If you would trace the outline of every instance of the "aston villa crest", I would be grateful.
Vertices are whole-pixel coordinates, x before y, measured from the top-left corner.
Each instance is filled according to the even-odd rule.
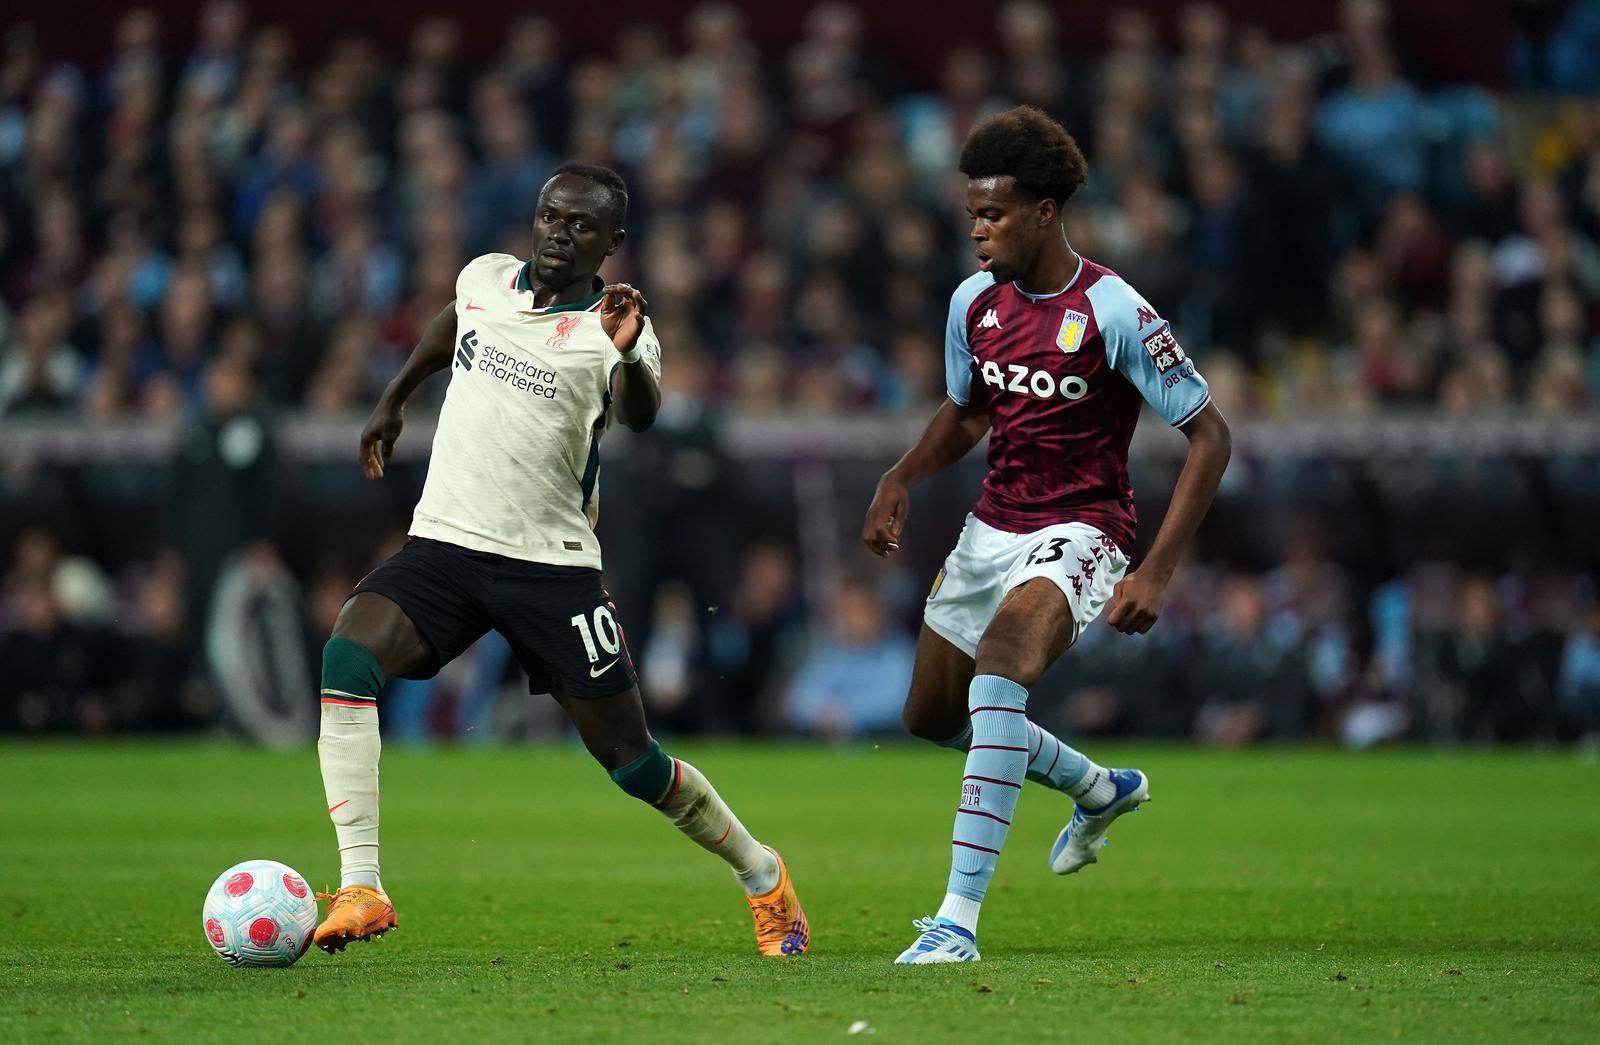
[[[1086,314],[1069,309],[1065,311],[1056,339],[1056,344],[1066,353],[1073,353],[1079,349],[1087,326],[1088,318]]]

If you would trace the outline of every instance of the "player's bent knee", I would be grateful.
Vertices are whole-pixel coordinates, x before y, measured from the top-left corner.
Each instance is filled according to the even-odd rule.
[[[929,725],[924,714],[912,703],[908,701],[903,709],[902,716],[903,723],[908,732],[920,739],[929,740]]]
[[[943,742],[960,732],[963,724],[959,721],[952,724],[950,716],[933,713],[927,709],[925,703],[909,699],[902,713],[903,722],[907,730],[915,737],[938,744]]]
[[[662,750],[658,742],[652,740],[649,747],[644,753],[625,765],[609,771],[609,776],[626,794],[652,805],[658,805],[667,799],[677,777],[678,769],[676,762]]]
[[[375,704],[387,680],[376,658],[366,647],[342,635],[333,635],[325,645],[322,658],[321,697],[325,703],[350,703]]]
[[[1034,649],[1007,636],[992,636],[986,635],[979,645],[976,658],[976,672],[981,675],[994,675],[1008,679],[1026,687],[1031,687],[1043,673],[1047,663],[1042,651]]]

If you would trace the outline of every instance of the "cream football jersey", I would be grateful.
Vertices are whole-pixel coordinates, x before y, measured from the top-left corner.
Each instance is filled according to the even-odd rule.
[[[596,276],[592,295],[572,304],[536,309],[525,263],[507,254],[490,254],[475,259],[462,270],[456,283],[456,340],[450,380],[438,422],[426,481],[409,533],[525,561],[601,568],[601,552],[593,529],[598,517],[599,443],[613,421],[610,377],[622,359],[602,327],[599,312],[603,282]],[[660,377],[660,345],[647,318],[638,344],[645,364]]]

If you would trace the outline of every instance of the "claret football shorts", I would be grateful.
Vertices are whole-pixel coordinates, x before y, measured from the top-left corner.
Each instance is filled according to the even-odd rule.
[[[1128,566],[1128,559],[1114,541],[1095,527],[1079,522],[1056,524],[1031,533],[1019,534],[996,529],[969,514],[957,544],[945,561],[926,602],[924,619],[928,627],[973,657],[980,640],[1007,592],[1033,578],[1046,577],[1064,593],[1075,624],[1072,641],[1099,615]]]

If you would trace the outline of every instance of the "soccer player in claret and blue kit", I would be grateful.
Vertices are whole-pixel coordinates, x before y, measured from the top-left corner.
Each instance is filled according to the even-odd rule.
[[[863,540],[880,556],[899,550],[913,486],[963,458],[987,432],[989,471],[980,498],[929,593],[904,718],[913,734],[965,753],[966,763],[954,821],[951,868],[943,903],[934,917],[916,920],[917,938],[896,960],[904,965],[976,961],[978,916],[1026,779],[1071,797],[1074,811],[1048,854],[1052,871],[1068,875],[1095,861],[1112,822],[1149,799],[1149,779],[1137,769],[1107,769],[1029,720],[1028,689],[1101,612],[1118,632],[1146,633],[1157,621],[1167,584],[1214,496],[1230,455],[1230,433],[1193,361],[1185,355],[1167,321],[1116,273],[1077,254],[1066,239],[1061,209],[1086,179],[1086,162],[1074,139],[1053,119],[1033,107],[1018,107],[975,125],[960,154],[978,270],[951,297],[945,342],[948,396],[915,446],[882,477],[864,523]],[[1188,438],[1188,454],[1163,523],[1138,569],[1129,570],[1135,537],[1134,500],[1126,466],[1131,436],[1145,403]]]
[[[640,292],[625,284],[606,285],[597,271],[622,244],[628,197],[623,179],[608,168],[570,163],[556,170],[537,199],[530,258],[491,253],[471,261],[458,275],[455,300],[440,311],[383,395],[360,439],[359,462],[368,478],[379,479],[403,426],[403,403],[427,376],[451,370],[424,488],[403,548],[360,582],[338,616],[323,654],[319,754],[326,795],[341,854],[341,885],[313,939],[329,953],[396,927],[396,911],[379,879],[378,698],[389,678],[429,678],[491,628],[504,634],[535,692],[553,694],[589,751],[624,792],[662,812],[689,839],[728,863],[754,914],[758,950],[765,955],[802,955],[810,932],[783,859],[755,839],[696,767],[666,754],[647,729],[634,668],[614,606],[602,587],[600,550],[596,537],[600,441],[614,421],[644,431],[659,411],[661,351]]]

